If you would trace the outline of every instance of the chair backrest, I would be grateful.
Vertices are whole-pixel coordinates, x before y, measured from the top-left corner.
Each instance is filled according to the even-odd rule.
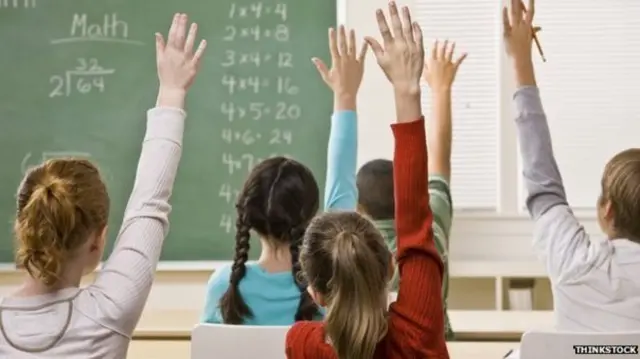
[[[524,333],[522,339],[520,349],[520,359],[557,359],[580,358],[587,354],[589,359],[628,358],[630,354],[638,355],[638,344],[640,344],[640,332],[596,333],[543,332],[535,331]]]
[[[285,341],[289,326],[257,326],[235,325],[199,324],[194,328],[191,338],[191,359],[251,359],[255,358],[264,359],[285,359]]]

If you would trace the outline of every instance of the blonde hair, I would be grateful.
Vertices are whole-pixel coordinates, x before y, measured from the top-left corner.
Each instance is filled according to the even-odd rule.
[[[607,200],[610,204],[613,211],[613,226],[616,236],[627,238],[640,243],[640,149],[636,148],[632,148],[621,152],[617,154],[609,161],[605,167],[601,183],[602,191],[600,202],[603,205]]]
[[[17,214],[14,226],[16,242],[16,262],[26,269],[31,276],[38,279],[47,286],[54,286],[60,279],[65,262],[73,252],[86,242],[91,235],[96,235],[106,227],[109,210],[109,200],[105,186],[96,167],[87,160],[77,159],[53,159],[45,162],[29,171],[25,176],[18,190],[17,199]]]
[[[354,212],[334,212],[323,214],[315,218],[308,227],[303,240],[300,257],[302,269],[308,283],[315,291],[323,296],[327,303],[327,312],[325,318],[325,328],[328,338],[336,351],[338,359],[372,359],[379,341],[387,334],[387,291],[390,278],[391,255],[380,233],[369,220]]]

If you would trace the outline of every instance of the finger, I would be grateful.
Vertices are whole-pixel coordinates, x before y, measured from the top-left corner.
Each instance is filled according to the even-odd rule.
[[[454,63],[456,70],[459,67],[466,58],[467,57],[467,53],[463,53]]]
[[[349,32],[348,50],[348,54],[352,57],[356,57],[356,37],[355,30],[351,29]]]
[[[184,49],[186,34],[187,15],[185,14],[181,14],[180,18],[178,19],[176,35],[176,47],[181,50]]]
[[[528,7],[526,15],[526,19],[525,19],[528,24],[531,24],[533,21],[535,10],[535,0],[529,0]]]
[[[169,30],[168,36],[167,45],[171,47],[175,47],[176,45],[176,35],[178,24],[178,20],[181,14],[177,13],[176,13],[173,18],[172,23]]]
[[[195,52],[192,60],[195,65],[196,63],[196,66],[199,66],[202,57],[205,51],[207,44],[206,40],[202,40],[199,45]]]
[[[387,45],[393,42],[393,37],[390,30],[389,26],[387,22],[384,13],[379,8],[376,12],[376,17],[380,33],[382,37],[384,44]]]
[[[412,29],[414,42],[418,49],[422,57],[424,58],[424,42],[422,30],[420,26],[417,22],[413,22],[413,24]]]
[[[336,32],[334,28],[330,28],[328,33],[329,41],[329,45],[332,62],[332,63],[336,63],[338,60],[340,55],[338,50],[338,46],[337,41],[338,43]]]
[[[347,56],[348,52],[347,47],[347,43],[345,27],[341,24],[339,27],[339,33],[338,37],[339,37],[338,45],[340,53],[340,56]]]
[[[514,25],[521,23],[522,18],[521,0],[511,0],[511,24]]]
[[[449,45],[449,41],[447,40],[445,40],[442,46],[439,48],[438,53],[438,59],[441,60],[445,60],[446,58],[446,50],[448,49]]]
[[[380,58],[384,53],[383,47],[381,45],[378,41],[373,38],[369,37],[365,37],[365,41],[371,48],[376,58]]]
[[[185,43],[184,47],[184,51],[188,54],[189,54],[193,51],[193,47],[195,42],[198,27],[196,23],[192,23],[189,29],[189,30]]]
[[[326,65],[321,59],[317,58],[311,58],[312,61],[319,73],[321,77],[324,81],[327,81],[328,77],[328,73],[329,71]]]
[[[159,56],[164,52],[165,46],[164,40],[162,35],[159,33],[155,33],[156,46],[156,50],[157,56]]]
[[[510,33],[511,29],[511,28],[507,6],[503,7],[502,17],[503,23],[503,35],[506,36]]]
[[[409,9],[406,5],[402,9],[402,31],[404,38],[408,40],[406,41],[413,42],[414,40],[413,32],[412,27],[412,23]]]
[[[435,40],[432,46],[431,53],[431,57],[433,60],[437,60],[438,55],[439,51],[439,41],[437,40]]]
[[[402,27],[402,23],[399,15],[397,6],[393,0],[389,4],[389,10],[391,22],[393,33],[394,38],[404,39]]]
[[[453,58],[454,51],[455,51],[456,44],[455,42],[451,43],[451,44],[446,52],[446,60],[447,62],[451,62]]]
[[[366,57],[368,51],[369,45],[366,41],[362,46],[359,54],[357,60],[358,62],[363,63]]]

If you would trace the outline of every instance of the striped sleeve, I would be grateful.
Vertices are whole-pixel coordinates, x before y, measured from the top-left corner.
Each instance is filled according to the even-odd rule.
[[[441,256],[445,257],[449,247],[449,237],[452,224],[453,211],[452,204],[452,199],[449,184],[442,176],[432,174],[429,178],[429,184],[430,206],[432,210],[434,218],[434,223],[433,228],[436,245]]]

